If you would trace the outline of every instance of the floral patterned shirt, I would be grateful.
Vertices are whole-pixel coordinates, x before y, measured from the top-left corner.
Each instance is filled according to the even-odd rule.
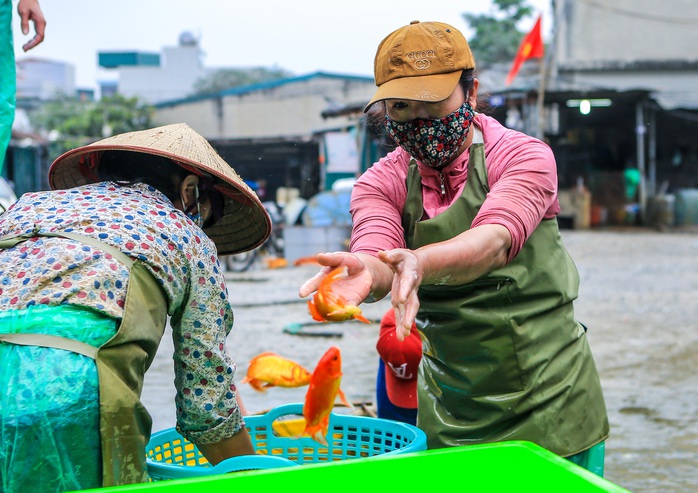
[[[165,291],[173,334],[177,417],[178,430],[195,443],[213,443],[233,436],[244,424],[235,397],[235,364],[226,352],[226,337],[232,328],[233,316],[214,243],[159,191],[145,184],[122,186],[107,182],[64,190],[26,193],[5,213],[0,216],[0,235],[29,233],[37,226],[43,231],[73,232],[96,238],[143,262]],[[129,273],[128,268],[112,257],[89,245],[63,238],[35,237],[10,249],[0,250],[0,310],[22,309],[34,305],[77,305],[93,309],[118,319],[122,318]]]

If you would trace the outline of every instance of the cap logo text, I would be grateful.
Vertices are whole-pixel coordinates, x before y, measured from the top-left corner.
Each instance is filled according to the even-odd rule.
[[[429,68],[431,64],[430,58],[436,58],[436,50],[423,50],[421,51],[416,51],[407,53],[406,58],[411,61],[412,61],[413,65],[416,70],[425,70]]]
[[[438,99],[439,96],[435,94],[425,90],[424,90],[419,93],[415,94],[415,99],[423,101],[434,100]]]
[[[407,371],[407,363],[404,363],[399,366],[395,366],[391,363],[387,363],[390,368],[393,372],[397,378],[404,379],[410,379],[414,376],[411,372],[408,376]]]

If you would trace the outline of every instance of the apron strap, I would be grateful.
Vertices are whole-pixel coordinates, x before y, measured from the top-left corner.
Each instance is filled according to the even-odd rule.
[[[61,349],[78,353],[93,359],[97,358],[98,348],[82,342],[62,337],[45,334],[19,333],[13,333],[11,334],[0,334],[0,341],[18,345],[31,346],[36,346]]]
[[[133,259],[115,247],[95,238],[71,232],[37,232],[35,236],[58,237],[62,237],[85,243],[98,249],[110,254],[124,264],[130,269],[134,263]]]
[[[7,249],[11,248],[20,243],[30,239],[36,236],[39,228],[36,228],[31,232],[19,235],[9,235],[0,237],[0,249]]]
[[[473,134],[473,138],[471,142],[471,144],[480,144],[484,143],[483,133],[482,132],[477,126],[473,124],[472,126]]]
[[[129,268],[129,271],[134,263],[133,259],[118,249],[98,239],[80,234],[71,232],[41,232],[39,227],[35,226],[34,230],[28,233],[17,235],[10,235],[0,238],[0,249],[8,249],[22,242],[38,236],[49,237],[61,237],[74,240],[94,247],[102,251],[110,254]]]

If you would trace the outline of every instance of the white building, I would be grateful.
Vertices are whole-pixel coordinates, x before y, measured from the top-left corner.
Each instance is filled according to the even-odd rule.
[[[17,100],[36,100],[43,101],[52,99],[61,94],[74,95],[76,90],[75,81],[75,69],[72,64],[33,57],[16,60],[17,76]]]
[[[560,82],[591,89],[610,88],[622,91],[641,89],[650,90],[657,101],[665,109],[683,108],[698,109],[698,90],[696,84],[698,80],[698,30],[696,24],[698,17],[698,3],[693,0],[667,0],[660,2],[653,0],[606,0],[602,2],[557,0],[555,7],[558,33],[554,60]]]
[[[117,72],[116,88],[112,81],[101,83],[101,92],[102,96],[116,92],[126,97],[136,97],[145,102],[152,104],[189,96],[193,91],[194,83],[208,73],[202,64],[202,53],[197,40],[191,33],[186,32],[180,35],[178,46],[164,47],[161,54],[127,51],[99,52],[99,64],[101,68]]]

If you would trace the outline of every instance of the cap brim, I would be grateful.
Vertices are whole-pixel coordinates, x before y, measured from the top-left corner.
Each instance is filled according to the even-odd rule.
[[[428,102],[438,102],[447,99],[454,91],[461,77],[462,70],[453,72],[417,77],[404,77],[393,79],[381,85],[377,90],[373,97],[365,107],[363,112],[367,112],[373,104],[379,101],[389,99],[398,99]]]
[[[400,379],[395,376],[385,362],[380,362],[385,366],[384,371],[386,382],[386,392],[391,403],[399,407],[411,409],[417,408],[417,379],[410,380]]]

